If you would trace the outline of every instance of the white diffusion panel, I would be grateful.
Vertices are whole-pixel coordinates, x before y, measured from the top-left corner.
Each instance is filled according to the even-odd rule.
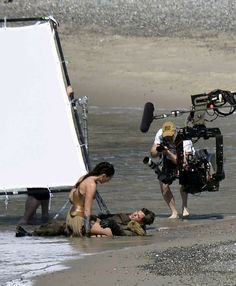
[[[67,95],[53,33],[50,23],[45,23],[23,27],[0,28],[0,131],[1,135],[0,146],[0,189],[9,189],[31,187],[53,187],[74,185],[79,177],[87,172],[83,160],[72,117],[70,104]]]

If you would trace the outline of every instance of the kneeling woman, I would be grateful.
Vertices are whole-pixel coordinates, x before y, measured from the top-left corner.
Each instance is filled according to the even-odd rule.
[[[95,199],[97,183],[101,183],[102,184],[107,182],[111,179],[115,172],[113,165],[107,162],[101,162],[90,172],[84,176],[80,178],[69,194],[69,198],[72,205],[67,215],[66,222],[66,230],[69,235],[74,237],[89,236],[95,235],[108,236],[112,236],[111,228],[102,228],[98,222],[91,223],[91,218],[93,203],[94,199]]]

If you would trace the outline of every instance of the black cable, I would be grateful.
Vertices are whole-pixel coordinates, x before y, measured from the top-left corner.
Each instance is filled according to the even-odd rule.
[[[217,93],[222,95],[223,102],[219,104],[214,104],[215,106],[215,112],[220,115],[223,116],[228,116],[234,113],[236,109],[236,102],[235,93],[233,93],[229,91],[221,90],[217,90]],[[223,109],[224,111],[224,108],[228,108],[231,109],[227,112],[220,111]],[[230,106],[225,106],[228,104]]]

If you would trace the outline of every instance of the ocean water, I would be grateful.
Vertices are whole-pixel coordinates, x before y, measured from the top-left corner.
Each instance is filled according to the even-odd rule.
[[[31,285],[31,278],[44,273],[53,272],[66,269],[66,266],[62,263],[67,259],[75,259],[83,256],[78,253],[75,253],[67,240],[62,238],[41,238],[39,237],[31,239],[31,237],[25,237],[20,239],[15,237],[13,232],[8,231],[0,232],[1,246],[0,244],[1,257],[0,261],[2,266],[0,270],[1,285],[13,286],[24,285]]]
[[[66,260],[81,259],[86,255],[109,250],[148,244],[155,241],[156,231],[169,226],[166,219],[170,213],[162,198],[156,176],[152,169],[143,164],[143,158],[149,155],[149,150],[153,142],[156,130],[161,127],[163,120],[155,120],[152,124],[149,131],[144,134],[140,132],[139,128],[142,115],[142,109],[131,109],[89,107],[88,116],[89,151],[91,162],[93,166],[101,161],[108,161],[114,164],[116,171],[114,178],[107,184],[98,186],[98,190],[106,203],[108,208],[112,212],[130,212],[143,207],[153,210],[156,214],[156,220],[153,226],[148,229],[150,236],[142,238],[89,239],[49,238],[33,237],[15,238],[15,227],[24,210],[24,204],[26,197],[22,195],[7,198],[4,196],[0,196],[0,236],[1,264],[0,277],[1,285],[11,286],[16,285],[31,285],[34,277],[43,273],[52,272],[67,269]],[[191,218],[188,224],[200,222],[236,217],[235,205],[236,197],[236,178],[235,174],[236,162],[235,114],[225,118],[219,118],[207,127],[219,127],[224,137],[224,153],[225,161],[224,166],[226,177],[221,183],[219,191],[212,193],[206,192],[196,195],[189,195],[189,208],[191,212]],[[52,217],[61,209],[67,200],[68,193],[54,194],[51,203],[51,208],[50,212]],[[181,211],[181,205],[178,182],[174,182],[172,188],[179,211]],[[211,139],[198,143],[199,147],[209,147],[212,151],[214,144]],[[174,119],[177,125],[183,126],[186,118],[182,116]],[[60,217],[64,217],[68,206],[60,213]],[[95,202],[94,213],[98,213],[100,210]],[[165,111],[160,109],[159,114]],[[27,229],[33,229],[30,225]],[[175,223],[180,224],[181,220]]]

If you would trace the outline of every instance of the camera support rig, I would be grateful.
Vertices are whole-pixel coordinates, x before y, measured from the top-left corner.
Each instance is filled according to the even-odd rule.
[[[236,92],[232,92],[218,89],[207,93],[192,95],[191,94],[192,106],[191,110],[174,110],[167,114],[154,115],[154,107],[152,103],[148,102],[145,104],[140,129],[143,132],[147,132],[151,124],[154,119],[163,119],[169,117],[176,117],[188,113],[187,122],[185,127],[178,129],[178,134],[175,141],[176,143],[177,163],[179,183],[185,187],[185,191],[189,193],[195,193],[205,191],[218,191],[219,187],[219,182],[225,178],[223,167],[223,135],[218,127],[212,128],[207,128],[204,123],[207,121],[213,121],[219,117],[224,117],[233,114],[236,109]],[[194,160],[186,167],[186,160],[184,152],[183,143],[184,140],[191,140],[195,142],[201,138],[207,140],[210,138],[215,138],[215,162],[216,168],[213,173],[209,176],[209,170],[211,167],[211,163],[209,159],[209,155],[206,149],[202,149],[196,152]],[[209,120],[207,120],[206,116],[214,118]]]
[[[196,125],[192,127],[186,127],[178,129],[178,134],[175,141],[176,142],[177,162],[177,166],[179,174],[179,183],[184,186],[185,186],[184,191],[191,193],[195,193],[205,191],[218,191],[219,187],[219,182],[225,178],[223,167],[223,137],[221,133],[219,128],[207,128],[203,125]],[[216,149],[215,154],[215,161],[216,169],[212,175],[208,176],[211,167],[209,159],[209,155],[206,149],[201,149],[198,151],[196,151],[195,157],[195,161],[191,162],[185,157],[183,145],[183,140],[192,140],[197,138],[198,139],[202,138],[206,140],[210,138],[215,138],[215,145]]]

